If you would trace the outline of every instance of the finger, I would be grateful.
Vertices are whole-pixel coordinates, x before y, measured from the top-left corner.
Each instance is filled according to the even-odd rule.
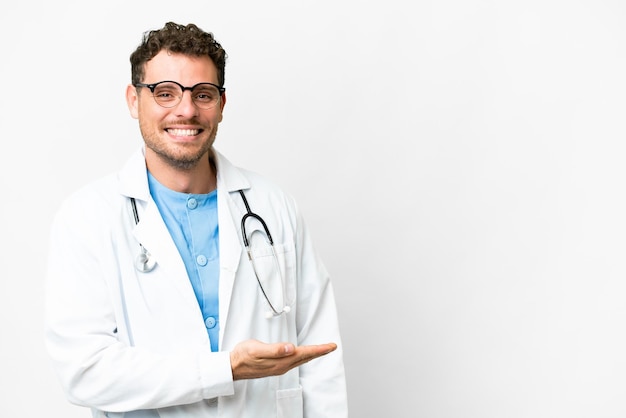
[[[257,357],[267,359],[276,359],[286,357],[293,355],[296,351],[296,347],[291,343],[276,343],[274,344],[264,344],[259,347],[259,352],[257,352]]]
[[[300,346],[296,348],[296,354],[299,359],[298,362],[302,364],[327,354],[337,349],[337,345],[334,343],[329,343],[327,344],[314,345],[306,346]]]
[[[327,354],[337,349],[337,344],[333,343],[328,343],[324,344],[303,346],[296,347],[300,354],[313,355],[322,355]]]

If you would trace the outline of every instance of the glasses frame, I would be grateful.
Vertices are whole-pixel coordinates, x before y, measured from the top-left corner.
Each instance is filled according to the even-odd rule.
[[[145,84],[147,83],[136,83],[132,85],[137,88],[141,87],[148,88],[151,92],[156,103],[160,106],[166,108],[173,108],[180,104],[185,91],[187,90],[191,92],[199,85],[207,84],[212,86],[218,89],[220,95],[217,104],[222,97],[225,92],[225,88],[210,82],[201,82],[189,87],[190,86],[183,86],[181,83],[171,80],[158,81],[160,82]],[[158,101],[154,95],[154,91],[157,86],[164,83],[172,83],[178,85],[181,89],[181,95],[178,102],[172,106],[165,106]],[[207,110],[215,107],[215,105],[205,108],[198,106],[192,96],[192,101],[195,106],[201,109]]]

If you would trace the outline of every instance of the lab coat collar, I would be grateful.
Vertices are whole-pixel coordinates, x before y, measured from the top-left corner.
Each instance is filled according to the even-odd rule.
[[[150,196],[145,159],[145,146],[142,146],[133,153],[119,174],[120,184],[120,193],[127,197],[133,197],[138,200],[148,201]],[[248,189],[250,186],[249,182],[240,169],[235,166],[224,156],[212,147],[211,153],[217,168],[217,188],[229,193],[237,191],[241,189]]]

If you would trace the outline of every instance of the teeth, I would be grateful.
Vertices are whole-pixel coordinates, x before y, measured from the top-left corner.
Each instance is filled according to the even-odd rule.
[[[175,136],[193,136],[198,134],[200,130],[194,129],[168,129],[169,133]]]

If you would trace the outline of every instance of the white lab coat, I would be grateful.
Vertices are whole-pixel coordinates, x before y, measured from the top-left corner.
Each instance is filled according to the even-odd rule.
[[[46,278],[45,341],[55,370],[70,402],[91,408],[94,417],[250,417],[313,418],[348,417],[342,349],[332,284],[314,249],[294,201],[271,183],[251,172],[236,167],[216,151],[220,266],[219,289],[220,351],[212,354],[205,325],[181,257],[149,193],[143,148],[135,153],[119,173],[102,179],[76,192],[63,203],[54,220],[51,232],[48,274]],[[288,341],[301,345],[337,342],[338,350],[277,377],[232,381],[229,352],[238,342],[251,338],[270,343]],[[242,242],[240,222],[246,211],[238,189],[243,189],[252,211],[263,217],[273,236],[285,282],[283,292],[277,285],[276,275],[260,275],[275,279],[265,284],[271,300],[291,306],[290,313],[269,319],[265,315],[269,308],[258,286]],[[246,227],[261,270],[275,266],[268,254],[266,241],[251,231],[260,226],[248,221]],[[137,272],[133,261],[140,251],[140,242],[157,260],[157,267],[149,273]],[[136,226],[129,197],[136,199],[140,220]]]

